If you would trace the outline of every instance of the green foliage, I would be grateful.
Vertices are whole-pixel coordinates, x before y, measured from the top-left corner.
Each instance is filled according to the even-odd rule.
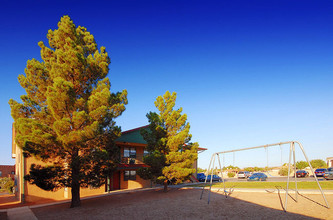
[[[160,182],[166,180],[172,181],[174,183],[180,183],[190,178],[190,176],[196,171],[192,167],[192,165],[197,158],[198,143],[190,143],[191,137],[189,133],[190,126],[187,120],[186,114],[182,114],[182,108],[175,110],[174,109],[176,98],[176,93],[171,93],[168,91],[162,96],[157,97],[155,104],[160,113],[151,112],[147,114],[147,116],[149,123],[149,129],[140,131],[142,135],[148,144],[147,149],[151,155],[144,157],[144,162],[151,167],[147,169],[141,169],[138,173],[142,178],[151,179],[156,182]]]
[[[2,177],[4,178],[0,178],[0,189],[4,189],[5,190],[9,193],[14,193],[14,182],[12,178],[8,177]]]
[[[296,164],[296,168],[300,170],[301,170],[309,166],[309,164],[305,161],[297,161]]]
[[[207,169],[203,169],[198,167],[197,170],[198,173],[204,173],[208,170]]]
[[[232,172],[228,172],[228,174],[227,174],[229,178],[235,177],[236,174]]]
[[[229,169],[237,171],[238,170],[240,170],[240,168],[236,166],[229,165],[229,166],[223,168],[223,170]]]
[[[110,59],[104,47],[98,48],[93,35],[84,27],[76,26],[68,16],[63,16],[60,21],[56,30],[49,30],[47,36],[49,43],[49,48],[42,42],[37,43],[41,49],[42,62],[35,59],[28,60],[24,75],[19,75],[18,79],[20,84],[26,91],[26,95],[21,96],[22,103],[13,100],[9,101],[12,116],[15,122],[16,137],[15,142],[23,149],[25,157],[33,156],[52,165],[47,167],[32,166],[30,173],[25,179],[47,190],[55,190],[64,186],[72,187],[72,207],[74,199],[79,206],[79,188],[91,186],[96,187],[104,183],[106,175],[115,168],[119,158],[114,141],[121,133],[120,128],[115,125],[114,119],[121,115],[127,103],[127,90],[115,93],[110,92],[111,85],[107,76],[109,69]]]
[[[265,167],[266,168],[258,167],[248,167],[244,168],[245,171],[254,172],[263,172],[269,170],[271,170],[271,168]]]
[[[288,166],[285,166],[281,167],[278,173],[280,176],[288,176]],[[291,169],[292,171],[292,168]]]
[[[314,159],[316,160],[311,160],[310,163],[311,165],[314,169],[319,168],[327,168],[327,165],[324,160],[318,159]]]

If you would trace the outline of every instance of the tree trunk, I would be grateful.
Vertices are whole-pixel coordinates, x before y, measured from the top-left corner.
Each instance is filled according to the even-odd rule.
[[[167,192],[168,190],[168,180],[164,180],[163,184],[164,186],[164,192]]]
[[[78,152],[77,150],[73,153],[72,157],[72,161],[71,165],[72,171],[72,184],[71,189],[72,197],[71,204],[71,208],[78,207],[81,205],[80,200],[80,187],[79,178],[80,164],[79,159]]]

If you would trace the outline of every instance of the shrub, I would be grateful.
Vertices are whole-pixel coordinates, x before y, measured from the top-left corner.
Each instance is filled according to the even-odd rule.
[[[235,173],[231,172],[228,172],[228,177],[231,178],[235,176]]]
[[[307,162],[305,161],[297,161],[296,164],[296,168],[301,170],[309,166]]]
[[[14,180],[13,182],[12,178],[8,177],[3,177],[5,178],[0,178],[0,189],[4,189],[8,192],[10,193],[14,193]]]
[[[279,173],[280,176],[287,176],[288,174],[288,167],[286,166],[284,166],[280,168]]]
[[[320,159],[314,159],[316,160],[311,160],[310,162],[312,167],[316,169],[317,168],[326,168],[327,166],[327,164],[325,163],[326,162]]]

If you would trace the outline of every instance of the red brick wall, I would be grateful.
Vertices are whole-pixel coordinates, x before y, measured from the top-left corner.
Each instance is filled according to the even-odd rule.
[[[0,165],[0,169],[1,173],[0,179],[2,177],[10,177],[14,178],[15,172],[15,165]]]

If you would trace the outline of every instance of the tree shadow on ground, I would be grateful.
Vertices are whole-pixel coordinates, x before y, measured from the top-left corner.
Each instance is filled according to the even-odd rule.
[[[70,209],[68,204],[64,204],[32,209],[38,219],[88,219],[231,219],[267,219],[271,218],[278,219],[316,219],[311,217],[299,214],[285,212],[281,210],[267,207],[228,196],[230,197],[226,198],[224,194],[212,192],[210,204],[207,204],[208,189],[206,190],[202,200],[199,199],[201,190],[195,189],[173,189],[166,193],[163,193],[163,190],[155,190],[125,193],[119,194],[111,194],[108,196],[84,200],[81,207]]]

